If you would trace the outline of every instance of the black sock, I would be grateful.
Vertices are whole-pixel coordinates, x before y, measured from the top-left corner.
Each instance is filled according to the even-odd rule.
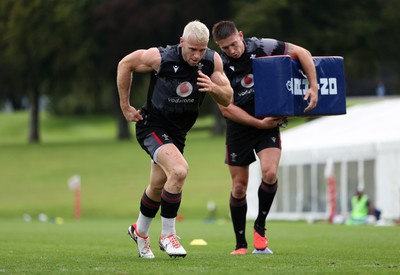
[[[278,186],[278,181],[277,181],[273,184],[268,184],[263,181],[262,181],[258,190],[259,207],[258,211],[258,215],[255,221],[255,228],[256,230],[261,228],[263,229],[265,228],[265,224],[266,218],[268,214],[274,199]]]
[[[179,209],[182,195],[182,192],[175,194],[169,193],[164,189],[162,190],[161,199],[161,216],[165,218],[174,218],[177,216],[178,210]]]
[[[236,239],[236,249],[241,248],[247,248],[247,244],[245,234],[246,219],[247,207],[247,203],[246,196],[240,199],[238,199],[234,198],[231,193],[230,200],[230,209],[233,226]]]
[[[160,202],[157,202],[152,200],[147,196],[145,192],[144,192],[141,199],[140,206],[140,211],[143,215],[147,217],[154,218],[159,209],[160,205]]]

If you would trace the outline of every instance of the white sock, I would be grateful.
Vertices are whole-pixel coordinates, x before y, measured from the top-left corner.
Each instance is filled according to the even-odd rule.
[[[136,224],[136,229],[138,234],[143,237],[148,236],[150,226],[153,219],[153,218],[148,217],[144,216],[140,211]]]
[[[165,237],[171,234],[175,234],[176,233],[175,228],[175,224],[176,218],[167,218],[161,217],[162,223],[162,229],[161,236],[164,237]]]

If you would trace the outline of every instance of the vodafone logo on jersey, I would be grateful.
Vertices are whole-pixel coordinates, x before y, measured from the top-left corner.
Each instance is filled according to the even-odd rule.
[[[176,89],[176,93],[181,97],[185,97],[189,96],[192,92],[193,91],[193,87],[191,83],[189,82],[182,82]]]
[[[250,88],[253,87],[254,83],[254,78],[253,74],[249,74],[245,76],[244,76],[241,81],[241,85],[246,88]]]

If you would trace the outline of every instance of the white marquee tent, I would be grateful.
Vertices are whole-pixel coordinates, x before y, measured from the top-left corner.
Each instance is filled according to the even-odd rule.
[[[330,207],[328,195],[327,180],[324,171],[327,162],[333,162],[336,187],[337,214],[348,213],[351,197],[357,189],[363,189],[369,196],[377,208],[381,210],[383,219],[400,219],[400,98],[388,98],[348,108],[346,115],[321,117],[305,124],[282,132],[282,143],[283,149],[279,174],[280,188],[273,206],[270,217],[279,219],[322,218],[327,219]],[[248,219],[255,218],[257,201],[255,187],[257,189],[261,178],[257,162],[250,166],[250,180],[248,194],[249,208]]]

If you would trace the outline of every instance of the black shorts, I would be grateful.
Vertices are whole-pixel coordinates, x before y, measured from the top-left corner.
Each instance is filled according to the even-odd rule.
[[[226,150],[225,163],[232,166],[247,166],[256,160],[255,154],[266,148],[276,148],[281,149],[281,145],[280,132],[278,127],[270,130],[261,130],[253,128],[251,131],[245,131],[233,137],[227,137],[226,144]]]
[[[140,127],[136,127],[136,135],[138,142],[145,151],[149,154],[152,159],[154,163],[158,163],[155,154],[160,147],[166,144],[174,144],[182,154],[184,150],[186,137],[185,135],[174,135],[169,133],[165,130],[157,127],[148,127],[144,128]]]

